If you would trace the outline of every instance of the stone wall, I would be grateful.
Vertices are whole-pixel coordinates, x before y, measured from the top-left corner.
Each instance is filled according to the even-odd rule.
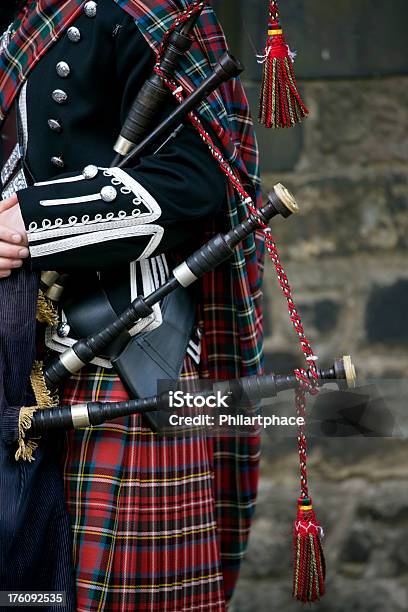
[[[316,437],[311,440],[310,465],[311,492],[326,533],[324,543],[328,566],[327,594],[317,607],[324,612],[402,611],[408,608],[408,455],[406,406],[408,358],[407,344],[408,280],[407,250],[408,200],[408,77],[398,76],[371,79],[315,80],[303,83],[303,89],[311,114],[301,130],[302,147],[292,171],[264,173],[264,191],[270,190],[275,182],[282,181],[295,193],[303,212],[299,218],[275,223],[273,229],[307,329],[323,364],[344,353],[351,353],[358,369],[359,384],[375,384],[395,422],[394,437]],[[298,490],[296,439],[264,434],[262,472],[258,506],[247,557],[233,607],[234,612],[296,611],[302,605],[291,600],[291,527]],[[266,369],[284,371],[300,364],[299,351],[271,265],[267,263],[265,279]],[[278,135],[282,147],[286,136]],[[263,156],[268,144],[263,142]]]

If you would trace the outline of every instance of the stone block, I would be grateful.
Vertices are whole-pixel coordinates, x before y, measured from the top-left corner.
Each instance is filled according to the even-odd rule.
[[[401,279],[391,285],[386,287],[377,287],[373,288],[366,307],[366,325],[367,341],[374,343],[383,343],[387,345],[401,345],[406,346],[408,339],[407,317],[408,309],[408,280]]]
[[[341,552],[340,559],[342,562],[351,563],[365,564],[369,561],[375,541],[374,535],[371,529],[365,525],[357,524],[353,528],[347,535]]]

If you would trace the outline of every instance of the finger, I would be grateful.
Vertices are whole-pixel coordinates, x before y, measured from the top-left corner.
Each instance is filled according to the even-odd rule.
[[[21,259],[27,258],[29,254],[28,248],[23,246],[15,246],[5,242],[0,242],[0,258]]]
[[[0,272],[5,272],[9,271],[14,268],[18,268],[22,266],[23,262],[21,259],[11,259],[0,257]]]
[[[10,276],[11,274],[11,270],[7,270],[9,271],[0,271],[0,279],[2,278],[6,278]]]
[[[17,194],[13,194],[12,196],[0,202],[0,213],[10,209],[11,208],[16,205],[18,201]]]
[[[13,244],[19,244],[21,243],[23,239],[22,235],[15,231],[4,225],[0,225],[0,241],[2,241]]]

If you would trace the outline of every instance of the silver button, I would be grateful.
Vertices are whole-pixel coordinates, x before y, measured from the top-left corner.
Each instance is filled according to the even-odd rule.
[[[53,156],[51,159],[51,163],[56,167],[61,168],[61,169],[65,167],[65,163],[62,157],[63,156]]]
[[[99,171],[98,172],[98,167],[94,165],[88,165],[83,169],[82,173],[85,179],[92,179],[96,177]]]
[[[97,9],[97,4],[95,1],[91,0],[87,2],[86,2],[84,6],[84,11],[86,16],[92,18],[96,17]]]
[[[114,187],[110,186],[105,186],[107,187],[103,187],[100,193],[101,197],[103,201],[108,203],[112,202],[116,199],[117,195],[117,191]]]
[[[63,104],[67,101],[68,97],[67,93],[61,89],[57,89],[52,92],[52,98],[55,102],[59,104]]]
[[[71,27],[67,30],[67,34],[68,38],[71,42],[76,43],[80,41],[81,39],[81,34],[80,30],[76,27]]]
[[[94,164],[89,164],[89,166],[85,166],[85,167],[82,171],[84,178],[89,179],[95,178],[99,171],[97,166],[92,165]]]
[[[69,65],[68,63],[64,61],[59,61],[56,66],[57,75],[63,78],[67,78],[70,74],[71,70]]]
[[[54,119],[48,119],[48,122],[47,122],[50,129],[58,133],[59,133],[62,131],[62,127],[59,121]]]
[[[64,338],[69,336],[70,330],[71,329],[69,324],[65,322],[61,322],[57,327],[57,334],[60,338]]]

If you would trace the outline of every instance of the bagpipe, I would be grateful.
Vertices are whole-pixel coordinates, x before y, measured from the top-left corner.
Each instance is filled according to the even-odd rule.
[[[244,397],[254,403],[286,390],[295,388],[297,415],[305,417],[306,395],[316,393],[318,388],[327,382],[336,382],[353,388],[356,379],[355,370],[350,357],[335,360],[331,368],[319,369],[316,364],[317,359],[305,334],[299,313],[296,308],[289,283],[268,226],[275,216],[286,218],[299,211],[296,201],[286,188],[277,184],[264,207],[257,209],[234,171],[224,157],[194,111],[206,97],[227,81],[238,76],[243,70],[242,64],[229,53],[222,56],[212,73],[191,93],[183,98],[175,83],[175,76],[181,60],[188,51],[194,39],[192,32],[205,3],[193,2],[165,35],[153,74],[139,92],[115,145],[116,156],[111,165],[124,167],[155,144],[176,135],[186,117],[193,123],[249,212],[246,219],[226,233],[219,233],[198,249],[174,269],[166,282],[149,295],[139,296],[108,326],[78,341],[31,379],[36,398],[35,405],[20,407],[5,405],[2,410],[3,428],[7,432],[8,442],[18,441],[17,458],[32,460],[34,451],[42,445],[38,437],[50,431],[99,425],[109,420],[135,413],[146,414],[168,410],[168,391],[153,396],[109,403],[95,402],[84,405],[60,406],[54,395],[61,383],[90,363],[117,339],[141,320],[151,314],[153,306],[181,287],[186,288],[231,257],[236,247],[255,231],[263,232],[267,250],[275,267],[280,285],[287,301],[290,317],[308,366],[286,375],[270,374],[214,383],[211,392],[221,383],[233,403]],[[293,595],[303,601],[314,601],[324,594],[324,560],[320,540],[321,528],[315,516],[307,486],[305,425],[299,427],[298,436],[301,476],[301,496],[298,502],[298,516],[294,526],[295,571]],[[59,299],[64,289],[64,277],[55,271],[41,275],[40,288],[45,306]],[[173,94],[179,105],[158,125],[154,124],[165,99]],[[44,469],[51,465],[49,452],[40,462]],[[58,470],[53,470],[46,478],[58,480]],[[28,553],[25,563],[28,572],[33,560]],[[58,497],[62,495],[62,483],[56,482]],[[44,475],[37,470],[33,478],[44,480]],[[12,520],[10,509],[5,508],[7,515]],[[32,480],[31,489],[38,485]],[[24,515],[29,520],[26,508]]]

